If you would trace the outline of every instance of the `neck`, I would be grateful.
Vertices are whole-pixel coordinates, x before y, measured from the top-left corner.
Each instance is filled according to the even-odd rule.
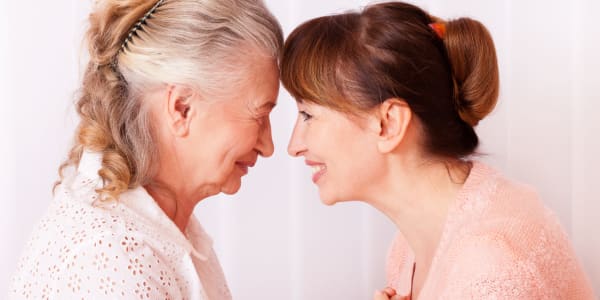
[[[210,196],[216,194],[214,187],[210,185],[204,185],[199,187],[189,184],[189,181],[185,180],[184,172],[181,172],[177,161],[161,165],[160,171],[145,188],[159,206],[172,221],[174,222],[181,232],[185,233],[185,229],[197,203]]]
[[[390,218],[406,239],[415,255],[415,269],[413,287],[413,296],[417,295],[428,272],[440,240],[450,205],[454,202],[469,173],[471,163],[459,162],[452,163],[436,162],[427,162],[418,164],[410,163],[409,159],[394,161],[391,165],[403,164],[400,168],[390,168],[384,178],[371,193],[373,196],[369,202],[376,208]]]
[[[180,230],[180,231],[184,233],[195,206],[200,200],[195,201],[183,196],[181,193],[177,193],[163,184],[157,182],[153,182],[145,186],[145,188],[159,206],[164,212],[175,224]]]
[[[163,146],[159,151],[161,159],[159,161],[158,173],[152,179],[150,183],[144,186],[147,191],[168,217],[172,220],[182,233],[184,233],[196,205],[203,199],[215,194],[214,188],[207,186],[195,187],[186,180],[190,176],[184,176],[185,172],[183,166],[178,158],[179,156],[175,150],[175,146],[171,142],[172,147],[167,147]]]

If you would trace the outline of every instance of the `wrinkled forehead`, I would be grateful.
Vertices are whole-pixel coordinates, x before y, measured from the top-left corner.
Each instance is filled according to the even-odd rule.
[[[276,106],[279,89],[279,71],[275,59],[260,57],[254,59],[254,62],[239,70],[239,78],[223,84],[222,88],[214,97],[220,100],[226,101],[229,105],[234,105],[250,109],[253,111],[269,111]]]
[[[279,81],[279,70],[277,62],[274,58],[266,57],[257,57],[254,63],[247,69],[245,81],[241,86],[242,92],[246,94],[252,105],[257,108],[271,110],[277,103],[277,98],[279,91],[280,82]]]

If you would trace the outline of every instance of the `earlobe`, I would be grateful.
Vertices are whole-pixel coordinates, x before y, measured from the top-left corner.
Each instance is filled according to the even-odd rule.
[[[177,85],[169,85],[167,93],[167,109],[169,121],[169,125],[172,133],[180,137],[186,136],[189,132],[190,128],[190,123],[193,113],[193,109],[191,101],[192,100],[193,92],[190,88]]]
[[[380,128],[378,144],[378,148],[380,152],[385,153],[391,152],[401,144],[405,136],[412,117],[412,111],[406,102],[401,99],[395,98],[391,98],[383,102],[379,107],[379,118]]]

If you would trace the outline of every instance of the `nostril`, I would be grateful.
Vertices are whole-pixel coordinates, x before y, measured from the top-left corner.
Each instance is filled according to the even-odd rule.
[[[293,157],[298,157],[302,155],[302,151],[297,150],[293,149],[288,149],[288,154]]]

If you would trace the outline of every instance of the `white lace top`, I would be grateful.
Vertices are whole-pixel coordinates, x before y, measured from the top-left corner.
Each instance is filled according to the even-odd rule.
[[[9,292],[10,299],[198,299],[232,299],[216,255],[212,248],[212,241],[192,214],[185,236],[166,215],[144,188],[140,187],[128,191],[120,196],[118,201],[100,202],[95,191],[103,182],[97,173],[101,165],[101,154],[86,152],[82,157],[78,168],[67,170],[62,184],[57,187],[54,198],[47,212],[33,232],[20,261]]]

